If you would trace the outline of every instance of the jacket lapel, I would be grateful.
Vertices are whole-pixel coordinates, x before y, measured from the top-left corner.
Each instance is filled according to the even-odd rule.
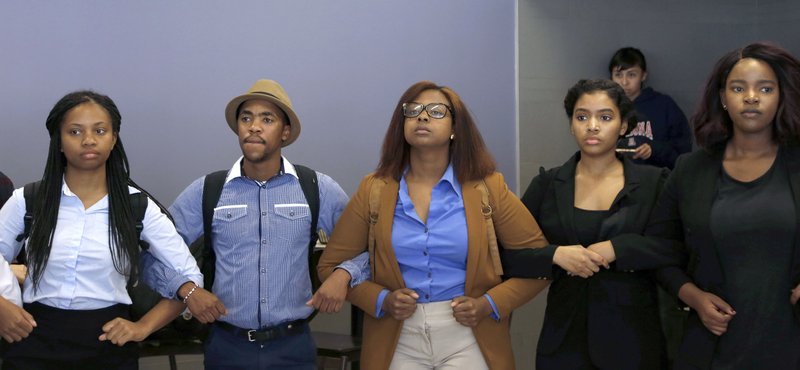
[[[576,233],[572,231],[576,230],[574,223],[574,207],[575,175],[576,167],[580,153],[577,153],[562,166],[561,166],[553,180],[553,188],[560,221],[562,227],[570,245],[575,245],[579,244]]]
[[[788,146],[786,147],[781,147],[781,151],[785,151],[784,156],[786,165],[790,180],[790,185],[794,203],[796,217],[795,228],[795,236],[793,246],[791,268],[790,272],[793,286],[797,285],[800,281],[800,249],[797,247],[800,242],[800,148],[795,146]]]
[[[462,185],[462,196],[464,205],[468,236],[468,242],[467,265],[465,280],[465,293],[468,294],[472,291],[473,285],[477,277],[478,267],[479,261],[489,258],[488,253],[484,253],[486,248],[480,248],[488,243],[485,224],[481,210],[481,196],[480,192],[477,188],[478,181],[468,181]]]
[[[695,170],[685,174],[692,177],[696,186],[687,189],[688,197],[688,206],[694,214],[692,217],[709,226],[698,230],[687,230],[691,233],[704,233],[699,240],[706,240],[711,248],[699,248],[697,252],[698,258],[710,262],[698,263],[696,274],[707,278],[709,286],[700,288],[709,290],[718,295],[725,296],[721,293],[724,280],[724,273],[720,264],[718,249],[710,229],[711,211],[714,199],[718,192],[718,182],[722,169],[722,159],[721,154],[712,154],[703,152]]]
[[[638,172],[635,166],[626,156],[622,156],[624,176],[624,183],[623,187],[614,199],[610,208],[611,214],[602,222],[600,232],[600,240],[606,240],[610,239],[610,235],[616,235],[623,232],[627,225],[635,225],[637,214],[631,207],[635,207],[640,205],[634,205],[622,206],[623,200],[632,195],[640,185],[641,180]]]
[[[380,195],[380,206],[376,232],[377,246],[386,246],[375,253],[385,255],[387,258],[384,263],[377,262],[376,270],[376,274],[380,274],[378,267],[388,268],[393,279],[395,280],[396,286],[405,287],[404,282],[394,250],[392,242],[392,228],[395,209],[397,202],[399,187],[399,183],[392,179],[388,179]],[[385,181],[382,179],[377,179],[374,181]]]

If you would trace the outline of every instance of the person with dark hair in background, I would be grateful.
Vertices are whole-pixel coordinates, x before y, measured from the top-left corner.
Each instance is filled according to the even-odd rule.
[[[10,197],[14,189],[12,180],[5,175],[4,173],[0,172],[0,209]]]
[[[686,117],[679,107],[670,96],[658,92],[649,87],[643,87],[648,76],[647,63],[644,55],[638,48],[626,47],[616,51],[609,62],[608,69],[611,79],[622,87],[630,100],[634,102],[637,118],[637,123],[626,136],[620,139],[618,147],[624,150],[632,151],[635,162],[662,167],[673,168],[676,158],[681,154],[692,150],[691,134]]]
[[[3,369],[138,369],[138,350],[133,342],[142,340],[177,316],[186,307],[179,301],[163,299],[137,322],[129,322],[131,301],[126,286],[139,278],[140,245],[130,199],[132,194],[142,192],[131,184],[127,159],[120,136],[121,116],[115,104],[109,97],[90,91],[78,91],[66,95],[55,104],[46,121],[50,142],[45,171],[33,204],[34,217],[25,246],[28,268],[22,291],[23,307],[11,304],[15,297],[0,297],[0,335],[11,344],[4,355]],[[193,257],[168,218],[154,201],[148,197],[140,238],[150,244],[149,252],[163,264],[201,283],[202,277]],[[26,204],[23,188],[18,188],[0,212],[0,252],[4,261],[11,261],[19,254],[24,244],[15,238],[23,233]],[[3,276],[2,285],[17,284],[16,278]]]
[[[562,166],[544,170],[532,180],[522,198],[523,203],[539,222],[550,245],[544,248],[503,251],[503,257],[507,275],[512,277],[543,278],[554,280],[549,291],[544,321],[538,344],[536,369],[662,369],[666,367],[666,354],[659,321],[655,285],[648,270],[664,266],[681,264],[679,254],[643,248],[643,233],[669,170],[634,164],[628,157],[616,153],[616,142],[636,124],[633,105],[619,85],[609,80],[580,80],[570,88],[564,100],[564,107],[579,151]]]
[[[494,239],[506,249],[545,246],[546,242],[535,220],[506,185],[501,174],[495,172],[495,164],[465,104],[452,89],[422,80],[405,90],[395,108],[384,139],[380,161],[376,172],[364,178],[338,223],[318,266],[321,278],[329,278],[336,265],[365,251],[370,251],[371,279],[352,288],[347,299],[365,311],[361,365],[367,369],[514,369],[509,325],[511,311],[527,302],[547,286],[547,281],[515,278],[503,281],[501,264]]]
[[[669,292],[691,307],[684,336],[675,363],[675,369],[800,369],[800,308],[797,303],[800,296],[800,137],[800,62],[786,51],[772,44],[754,43],[725,54],[715,65],[702,94],[698,110],[692,117],[696,141],[702,150],[680,157],[665,186],[646,232],[654,247],[673,244],[689,258],[684,267],[668,267],[657,271],[658,279],[668,287]]]

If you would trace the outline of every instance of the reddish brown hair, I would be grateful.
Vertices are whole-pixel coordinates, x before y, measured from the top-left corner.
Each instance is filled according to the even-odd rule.
[[[403,93],[395,107],[383,143],[380,162],[376,170],[376,176],[391,178],[399,181],[405,169],[409,163],[410,146],[405,139],[404,130],[405,118],[402,109],[403,103],[411,102],[423,92],[429,90],[435,90],[444,94],[452,110],[453,128],[455,139],[450,142],[450,161],[453,166],[456,177],[462,184],[467,181],[482,179],[495,171],[496,165],[483,140],[469,111],[458,95],[449,87],[437,85],[430,81],[421,81],[414,84]]]

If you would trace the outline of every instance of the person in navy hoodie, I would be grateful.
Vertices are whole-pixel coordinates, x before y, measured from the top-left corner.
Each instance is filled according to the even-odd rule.
[[[629,99],[633,101],[637,112],[637,124],[628,135],[620,139],[617,148],[632,151],[632,158],[638,163],[648,164],[660,167],[673,168],[675,161],[680,154],[688,152],[692,149],[691,135],[686,116],[670,96],[658,92],[649,87],[643,87],[648,76],[646,60],[643,54],[638,48],[626,47],[616,51],[609,63],[609,72],[613,81],[621,85]]]
[[[678,156],[692,150],[691,132],[685,115],[670,96],[658,92],[649,87],[642,88],[648,76],[646,58],[638,48],[625,47],[616,51],[609,63],[609,72],[613,81],[621,86],[630,100],[634,102],[637,118],[637,125],[625,136],[620,138],[616,150],[631,154],[634,163],[647,164],[672,169]],[[659,312],[663,332],[667,347],[668,362],[672,363],[684,333],[683,328],[687,315],[677,300],[660,287],[658,288]]]

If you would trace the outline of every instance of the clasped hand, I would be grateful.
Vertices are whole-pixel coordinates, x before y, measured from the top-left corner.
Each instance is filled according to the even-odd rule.
[[[609,268],[609,262],[599,253],[589,248],[585,248],[580,245],[572,245],[568,246],[560,246],[556,248],[553,258],[553,263],[566,270],[568,274],[587,278],[600,271],[600,267]]]
[[[461,296],[453,299],[450,306],[453,310],[453,315],[457,322],[465,326],[474,327],[484,318],[488,316],[492,313],[492,309],[491,305],[485,297],[474,298],[465,296]],[[406,288],[401,288],[388,294],[383,302],[382,309],[396,320],[405,320],[412,316],[416,310],[416,305],[419,295],[413,290]]]
[[[727,330],[728,323],[732,320],[736,312],[727,302],[718,296],[700,289],[692,283],[686,283],[680,289],[678,297],[696,311],[702,323],[709,331],[718,336],[724,334]]]
[[[217,296],[210,292],[198,286],[185,302],[189,310],[195,318],[202,323],[212,323],[218,319],[221,315],[227,315],[227,309]],[[178,290],[185,297],[193,283],[186,283]]]
[[[311,299],[305,304],[311,306],[320,312],[329,313],[335,313],[340,310],[346,297],[349,287],[351,276],[346,270],[337,268],[333,272],[322,284],[313,295]]]

